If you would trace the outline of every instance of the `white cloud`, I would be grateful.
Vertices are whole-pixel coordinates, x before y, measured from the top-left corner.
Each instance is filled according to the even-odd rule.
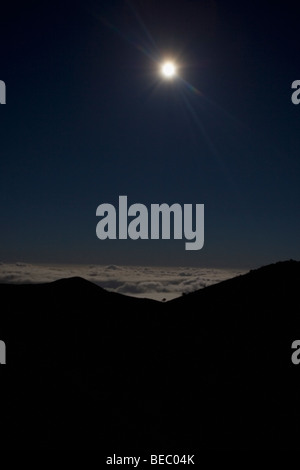
[[[80,276],[108,290],[133,296],[153,298],[161,301],[164,297],[168,300],[179,296],[185,293],[191,292],[236,276],[245,272],[241,270],[225,269],[194,268],[192,267],[154,267],[122,266],[110,265],[106,266],[96,265],[55,265],[49,266],[29,264],[20,262],[13,264],[0,263],[0,283],[41,283],[48,282],[67,277]]]

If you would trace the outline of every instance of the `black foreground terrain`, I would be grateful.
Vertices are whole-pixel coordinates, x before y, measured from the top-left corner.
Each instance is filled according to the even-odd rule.
[[[288,261],[264,267],[246,274],[165,303],[110,293],[81,278],[64,279],[47,284],[33,285],[0,285],[2,305],[0,316],[0,339],[6,342],[7,366],[1,368],[1,449],[95,449],[99,451],[120,453],[131,450],[143,452],[195,452],[205,449],[300,449],[300,367],[291,362],[291,343],[300,337],[300,262]]]

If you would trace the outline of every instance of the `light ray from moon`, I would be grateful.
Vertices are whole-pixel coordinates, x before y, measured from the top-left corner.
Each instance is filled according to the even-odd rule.
[[[154,41],[150,33],[134,8],[130,5],[133,12],[146,37],[144,41],[145,46],[138,43],[138,42],[111,23],[106,19],[100,16],[97,17],[101,22],[120,36],[128,43],[137,49],[154,62],[159,71],[161,78],[166,81],[173,81],[174,78],[182,84],[182,88],[187,90],[192,94],[197,96],[214,112],[223,118],[226,122],[230,121],[237,128],[244,128],[244,125],[236,118],[225,109],[217,104],[202,92],[182,77],[178,72],[178,65],[171,58],[162,63],[159,57],[160,54]],[[195,112],[191,110],[191,104],[186,102],[187,96],[185,96],[185,105],[190,113],[193,115],[193,119],[195,120],[196,116]],[[155,87],[160,86],[157,81]],[[210,144],[209,146],[213,152],[212,145]],[[148,44],[145,48],[146,43],[148,38]]]

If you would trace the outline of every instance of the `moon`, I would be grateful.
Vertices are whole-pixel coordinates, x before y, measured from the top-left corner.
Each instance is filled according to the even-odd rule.
[[[176,66],[173,62],[169,61],[167,61],[163,63],[161,67],[161,72],[164,78],[169,79],[173,78],[176,74]]]

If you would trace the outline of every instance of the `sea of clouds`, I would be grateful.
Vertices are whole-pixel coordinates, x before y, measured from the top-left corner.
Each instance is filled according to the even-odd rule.
[[[222,281],[245,273],[245,270],[184,267],[151,267],[106,265],[108,266],[94,265],[41,265],[18,262],[13,264],[0,263],[0,283],[40,283],[51,282],[58,279],[79,276],[88,280],[110,291],[133,296],[151,298],[157,300],[168,300]]]

